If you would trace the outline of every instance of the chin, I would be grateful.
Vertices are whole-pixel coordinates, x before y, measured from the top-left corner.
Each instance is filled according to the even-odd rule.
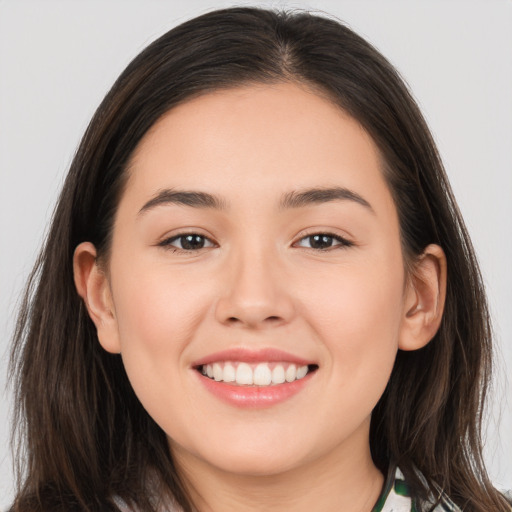
[[[221,460],[212,461],[216,467],[222,471],[244,477],[267,477],[274,476],[288,472],[299,466],[300,462],[294,457],[287,457],[286,454],[281,453],[278,458],[273,457],[267,452],[262,451],[258,454],[229,454]]]
[[[237,439],[234,435],[229,442],[211,442],[204,446],[189,447],[183,446],[179,448],[171,441],[171,450],[175,456],[180,457],[180,452],[184,451],[193,454],[199,462],[219,471],[245,477],[259,477],[272,476],[284,473],[301,465],[302,456],[299,452],[300,446],[291,445],[285,446],[281,443],[270,442],[264,443],[261,439],[257,442],[250,442],[246,439]]]

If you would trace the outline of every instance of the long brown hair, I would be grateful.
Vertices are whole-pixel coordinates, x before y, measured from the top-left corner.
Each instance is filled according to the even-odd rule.
[[[19,447],[19,489],[13,511],[117,510],[114,495],[143,512],[155,510],[154,496],[169,494],[188,512],[192,509],[170,455],[164,433],[147,414],[131,389],[119,355],[108,354],[99,345],[94,327],[74,287],[72,263],[74,248],[82,241],[94,242],[100,257],[108,257],[114,215],[126,180],[126,167],[135,148],[148,129],[169,109],[195,96],[244,84],[292,81],[305,84],[327,96],[362,124],[380,149],[384,172],[398,211],[405,263],[412,262],[428,244],[437,243],[445,250],[448,264],[447,300],[442,325],[433,340],[421,351],[399,352],[389,383],[371,418],[370,444],[375,463],[383,472],[391,464],[398,464],[418,497],[427,497],[430,489],[443,489],[465,512],[510,510],[488,479],[482,459],[481,434],[482,415],[491,371],[491,329],[482,281],[471,243],[426,123],[403,81],[385,58],[368,43],[338,21],[302,12],[280,12],[251,8],[233,8],[208,13],[176,27],[148,46],[122,73],[94,115],[74,159],[56,208],[48,236],[31,276],[17,322],[12,359]],[[149,494],[148,481],[157,487]]]

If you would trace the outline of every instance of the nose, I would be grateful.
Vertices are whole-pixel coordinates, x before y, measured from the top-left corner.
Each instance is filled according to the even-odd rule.
[[[292,287],[288,275],[279,264],[276,258],[262,251],[256,253],[252,251],[246,251],[246,253],[234,255],[230,262],[226,264],[226,279],[222,281],[223,290],[217,302],[215,311],[216,319],[223,324],[245,328],[258,329],[275,326],[284,325],[291,321],[295,312],[293,297],[290,292]]]

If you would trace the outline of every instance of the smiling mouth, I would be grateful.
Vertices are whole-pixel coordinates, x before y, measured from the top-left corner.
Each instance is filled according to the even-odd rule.
[[[222,382],[237,386],[256,386],[260,387],[273,386],[292,382],[303,379],[307,375],[317,370],[318,366],[314,364],[308,365],[298,365],[293,363],[279,362],[266,362],[252,363],[232,361],[220,361],[214,363],[199,365],[196,368],[202,375],[217,382]]]

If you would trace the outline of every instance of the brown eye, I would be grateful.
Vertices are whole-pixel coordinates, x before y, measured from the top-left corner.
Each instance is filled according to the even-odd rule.
[[[174,248],[178,250],[189,251],[196,251],[208,247],[213,247],[214,245],[206,236],[193,233],[188,234],[182,234],[166,240],[159,244],[165,247]]]
[[[341,237],[334,235],[326,233],[319,233],[303,237],[297,244],[298,246],[308,248],[319,250],[325,250],[330,249],[334,247],[347,247],[353,245],[352,243],[345,239]]]

